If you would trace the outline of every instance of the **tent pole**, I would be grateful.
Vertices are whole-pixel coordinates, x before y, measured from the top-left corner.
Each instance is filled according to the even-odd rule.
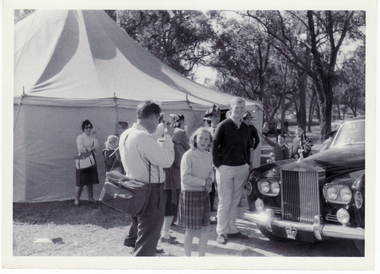
[[[198,119],[196,115],[195,114],[194,109],[193,111],[193,107],[190,102],[188,98],[188,94],[186,94],[186,101],[190,110],[191,110],[197,123],[198,123]]]
[[[118,123],[119,121],[118,110],[117,106],[118,106],[116,94],[114,91],[114,103],[116,114],[117,121],[115,122]]]
[[[25,93],[25,88],[23,85],[23,94],[22,94],[20,102],[18,103],[19,107],[16,117],[16,118],[14,122],[14,132],[15,130],[16,124],[17,122],[21,107],[23,103],[22,102],[26,96]]]

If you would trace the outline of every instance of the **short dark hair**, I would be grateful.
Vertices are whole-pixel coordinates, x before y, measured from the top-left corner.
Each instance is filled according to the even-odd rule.
[[[122,121],[120,121],[116,124],[120,125],[123,129],[128,129],[129,125],[128,126],[128,122]]]
[[[83,121],[81,127],[82,131],[84,131],[85,127],[89,125],[91,125],[91,127],[93,127],[92,123],[88,120],[84,120],[86,121]]]
[[[137,118],[140,119],[146,119],[152,116],[153,115],[157,115],[159,118],[161,111],[161,109],[159,105],[149,100],[145,100],[147,101],[140,103],[137,107]]]

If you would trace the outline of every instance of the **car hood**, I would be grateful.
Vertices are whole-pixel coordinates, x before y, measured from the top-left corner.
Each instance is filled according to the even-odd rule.
[[[365,169],[365,144],[356,144],[354,145],[350,145],[334,147],[319,153],[317,153],[307,158],[303,161],[302,165],[306,164],[320,167],[325,171],[327,177],[332,176],[343,173],[352,172]],[[297,161],[290,164],[281,167],[286,169],[290,168],[294,165],[300,165],[301,163]]]
[[[312,155],[306,158],[302,161],[292,159],[280,161],[276,161],[275,163],[265,164],[253,169],[250,175],[250,180],[254,179],[257,180],[263,175],[267,178],[280,179],[280,169],[290,170],[294,170],[301,167],[304,168],[310,167],[312,169],[323,169],[327,177],[334,176],[345,173],[358,171],[365,169],[365,144],[357,144],[345,146],[332,147],[327,150]]]

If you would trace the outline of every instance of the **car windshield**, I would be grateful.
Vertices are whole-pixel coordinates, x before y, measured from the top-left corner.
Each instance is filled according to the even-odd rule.
[[[336,136],[333,141],[332,146],[338,146],[355,144],[360,143],[364,143],[365,141],[365,120],[362,120],[358,121],[350,121],[343,124],[342,125],[338,131]]]

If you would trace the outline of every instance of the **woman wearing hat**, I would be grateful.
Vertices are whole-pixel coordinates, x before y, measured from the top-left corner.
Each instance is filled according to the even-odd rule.
[[[207,110],[204,116],[205,126],[209,126],[211,128],[210,131],[212,135],[213,135],[219,122],[220,122],[221,114],[219,107],[217,107],[214,103],[213,107]]]

